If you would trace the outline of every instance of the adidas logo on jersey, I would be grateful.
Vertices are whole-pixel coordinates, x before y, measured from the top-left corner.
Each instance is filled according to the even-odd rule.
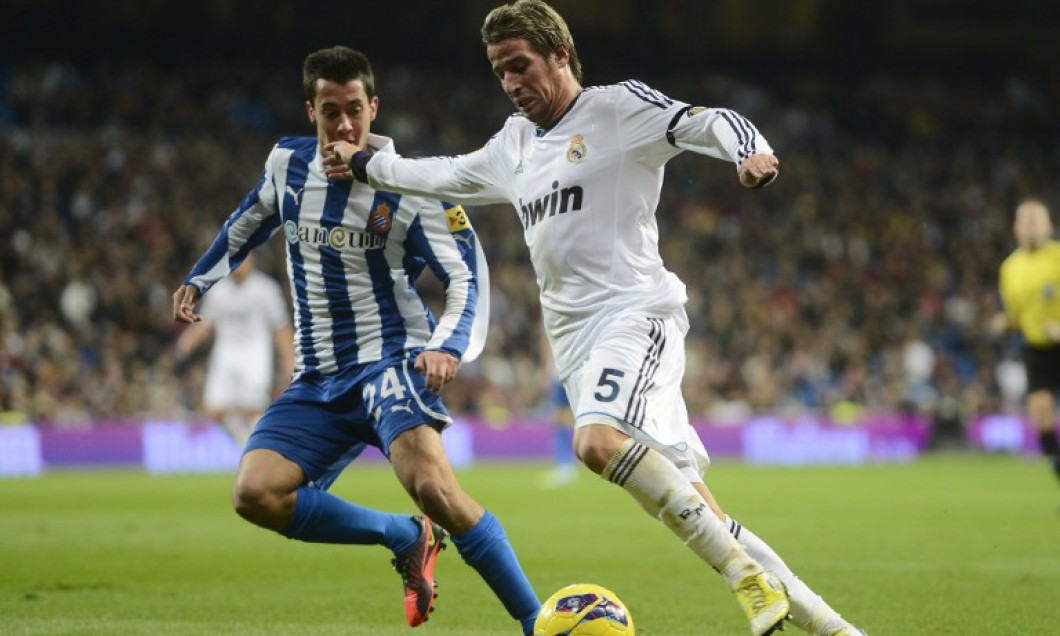
[[[583,201],[584,192],[582,186],[575,186],[559,189],[559,181],[553,181],[552,186],[552,191],[548,194],[529,203],[524,203],[520,200],[521,219],[525,230],[548,217],[552,217],[556,215],[581,210]]]

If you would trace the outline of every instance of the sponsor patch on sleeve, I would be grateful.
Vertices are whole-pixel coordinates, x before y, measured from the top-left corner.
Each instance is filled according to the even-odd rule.
[[[470,228],[470,224],[465,211],[461,206],[457,205],[446,209],[446,215],[449,229],[452,234]]]

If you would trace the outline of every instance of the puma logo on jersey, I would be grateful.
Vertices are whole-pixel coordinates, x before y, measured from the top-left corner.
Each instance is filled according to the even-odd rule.
[[[404,404],[395,404],[391,406],[391,412],[405,411],[412,415],[413,411],[410,406],[411,400],[406,400]]]
[[[300,198],[304,191],[304,187],[296,190],[289,185],[285,186],[285,192],[291,196],[297,206],[300,202]]]
[[[559,181],[553,181],[552,186],[552,192],[540,198],[529,203],[524,203],[520,200],[521,219],[525,230],[548,217],[552,217],[558,214],[577,211],[582,209],[584,192],[582,186],[575,186],[559,189]]]

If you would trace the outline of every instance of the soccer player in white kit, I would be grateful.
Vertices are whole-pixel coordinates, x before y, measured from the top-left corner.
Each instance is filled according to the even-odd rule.
[[[778,162],[767,142],[749,120],[728,109],[695,107],[668,97],[638,81],[583,89],[581,67],[569,30],[561,16],[541,0],[522,0],[495,8],[486,18],[481,32],[491,67],[519,111],[479,150],[463,156],[413,159],[377,154],[342,142],[325,147],[325,162],[333,179],[355,178],[380,188],[442,197],[467,204],[511,203],[520,217],[539,285],[545,325],[560,375],[576,412],[575,452],[588,468],[628,491],[648,513],[661,519],[687,546],[724,576],[748,617],[753,635],[775,632],[788,617],[809,633],[835,635],[861,634],[799,580],[767,544],[726,516],[701,478],[710,460],[690,423],[680,388],[684,371],[685,287],[659,258],[656,212],[666,161],[687,150],[735,163],[742,186],[763,187],[777,176]]]
[[[257,419],[269,404],[276,390],[290,381],[294,366],[293,333],[286,300],[277,281],[255,268],[254,255],[251,251],[239,267],[213,287],[212,293],[204,297],[199,310],[203,320],[189,326],[177,340],[178,358],[184,359],[203,343],[212,340],[202,399],[205,416],[222,425],[235,441],[244,445]]]

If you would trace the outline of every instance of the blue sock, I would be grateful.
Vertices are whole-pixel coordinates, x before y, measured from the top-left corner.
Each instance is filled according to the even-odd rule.
[[[521,623],[525,634],[531,633],[534,621],[541,604],[521,567],[510,543],[499,521],[487,510],[481,520],[470,530],[459,537],[453,537],[452,541],[465,562],[476,570],[500,600],[510,615]]]
[[[289,538],[318,543],[375,545],[380,544],[399,554],[413,545],[419,536],[419,527],[410,516],[386,513],[353,504],[321,490],[303,486],[298,489],[295,509],[287,528],[281,534]]]

